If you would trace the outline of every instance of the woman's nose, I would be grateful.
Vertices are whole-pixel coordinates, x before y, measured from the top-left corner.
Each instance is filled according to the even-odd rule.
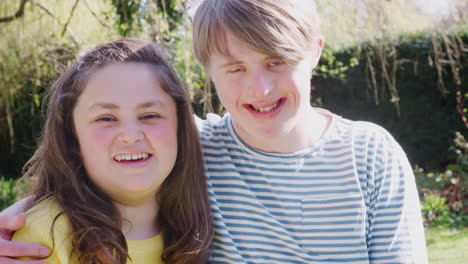
[[[133,144],[144,139],[144,135],[139,126],[135,124],[130,124],[124,127],[123,127],[122,131],[119,135],[118,138],[119,142],[126,144]]]

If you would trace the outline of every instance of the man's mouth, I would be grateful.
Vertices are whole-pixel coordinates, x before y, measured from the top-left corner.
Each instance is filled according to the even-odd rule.
[[[248,105],[250,109],[254,110],[254,111],[262,113],[269,112],[274,110],[280,106],[285,100],[283,97],[272,104],[265,106],[261,107],[255,106],[251,104]]]

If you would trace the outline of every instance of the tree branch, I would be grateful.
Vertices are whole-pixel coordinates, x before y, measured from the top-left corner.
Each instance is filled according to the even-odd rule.
[[[57,22],[63,25],[63,24],[58,17],[55,16],[47,7],[40,3],[39,2],[31,1],[31,3],[37,6],[43,10],[49,15],[53,17]],[[80,44],[73,31],[67,26],[66,25],[66,29],[69,33],[72,38],[72,39],[76,46],[80,46]]]
[[[19,9],[18,10],[13,16],[3,17],[0,18],[0,23],[10,22],[24,15],[24,9],[25,5],[28,0],[21,0]]]
[[[62,33],[61,32],[62,37],[63,37],[65,33],[68,28],[68,26],[73,16],[75,10],[80,0],[76,0],[74,6],[73,6],[69,17],[67,21],[64,25],[64,27]]]
[[[91,9],[86,0],[83,0],[84,3],[87,8],[93,16],[97,19],[99,23],[108,29],[113,32],[113,30],[111,26],[110,26],[101,19],[100,18],[95,12]]]

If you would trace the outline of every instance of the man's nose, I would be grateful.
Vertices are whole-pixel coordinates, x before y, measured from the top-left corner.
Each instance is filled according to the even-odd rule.
[[[249,84],[251,93],[254,98],[265,98],[272,92],[274,85],[272,78],[268,75],[271,74],[263,70],[258,70],[250,73],[250,82]]]

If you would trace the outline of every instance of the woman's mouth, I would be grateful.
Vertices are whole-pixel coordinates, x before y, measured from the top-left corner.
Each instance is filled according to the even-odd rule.
[[[119,154],[115,156],[114,157],[113,159],[118,162],[129,162],[136,161],[145,160],[151,157],[152,155],[149,153],[139,153],[135,154]]]

